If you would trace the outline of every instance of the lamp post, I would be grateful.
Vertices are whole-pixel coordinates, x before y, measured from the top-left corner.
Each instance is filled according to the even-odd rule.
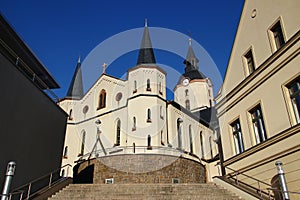
[[[288,190],[285,178],[284,171],[282,167],[282,163],[281,161],[277,161],[275,164],[277,168],[278,174],[279,179],[281,187],[283,199],[285,200],[289,200],[290,199],[289,196]]]
[[[16,164],[14,161],[10,161],[12,162],[9,162],[7,166],[6,177],[3,189],[1,200],[7,200],[8,198],[10,187],[12,180],[13,177],[15,172]]]

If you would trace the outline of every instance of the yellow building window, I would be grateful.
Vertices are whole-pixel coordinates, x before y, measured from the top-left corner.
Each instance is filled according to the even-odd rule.
[[[266,140],[267,139],[267,135],[266,133],[264,121],[262,112],[261,107],[262,106],[258,105],[257,106],[250,110],[249,112],[251,117],[253,129],[254,134],[256,139],[256,143],[258,144]]]
[[[286,86],[288,90],[289,96],[289,101],[290,101],[293,112],[293,115],[295,119],[296,124],[299,124],[300,122],[300,76],[298,77]]]

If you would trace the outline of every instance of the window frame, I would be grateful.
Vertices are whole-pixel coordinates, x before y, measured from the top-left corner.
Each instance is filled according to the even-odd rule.
[[[134,80],[133,86],[134,90],[133,88],[133,93],[136,93],[137,91],[137,82],[138,81]]]
[[[136,131],[136,117],[134,115],[133,120],[133,124],[132,131]]]
[[[252,45],[243,55],[242,57],[244,68],[245,75],[248,76],[255,72],[256,68],[256,64],[254,51]],[[250,67],[249,62],[249,58],[251,58],[252,67]]]
[[[149,123],[153,122],[152,121],[151,116],[151,110],[149,107],[147,110],[147,118],[146,122]]]
[[[272,52],[273,53],[282,48],[286,42],[287,41],[285,32],[284,25],[282,18],[283,17],[279,17],[268,29],[268,35],[271,48]],[[277,45],[276,40],[274,35],[274,31],[275,27],[277,27],[278,23],[282,34],[282,36],[283,42],[279,48]]]
[[[241,125],[240,120],[241,119],[237,118],[231,122],[230,125],[230,131],[232,136],[234,149],[236,154],[239,154],[245,151],[245,147],[244,142],[242,129]],[[235,125],[239,125],[239,127],[237,126]]]
[[[106,93],[107,94],[105,89],[102,89],[100,92],[99,97],[97,110],[102,109],[106,107],[106,95],[107,97]]]
[[[298,119],[295,112],[295,107],[294,109],[293,103],[291,99],[290,88],[289,88],[292,84],[298,80],[300,83],[300,73],[297,74],[283,84],[282,87],[285,101],[288,113],[291,126],[292,126],[296,125],[300,123],[300,109],[298,112]]]
[[[119,118],[116,122],[116,142],[114,146],[120,146],[121,140],[121,121]]]
[[[149,77],[146,82],[146,91],[151,91],[151,82]]]
[[[194,141],[193,140],[193,136],[192,125],[189,125],[188,129],[189,127],[189,140],[190,144],[189,145],[190,149],[190,153],[192,153],[193,155],[194,151],[194,147],[193,143]]]
[[[190,100],[188,98],[185,102],[185,108],[188,110],[190,110]]]
[[[254,137],[255,145],[257,145],[267,140],[268,138],[267,130],[264,116],[261,102],[258,103],[253,106],[253,107],[248,110],[248,117],[250,124],[250,128],[252,133]],[[260,116],[258,116],[253,119],[253,118],[252,114],[256,112],[253,112],[258,110],[257,108],[259,107],[260,109]],[[255,126],[255,122],[259,122],[259,126]],[[261,130],[263,130],[263,133],[261,133]]]
[[[176,123],[177,129],[177,135],[178,145],[178,149],[182,149],[183,147],[183,143],[182,138],[183,140],[182,136],[183,136],[182,130],[183,132],[183,120],[180,118],[178,118]]]
[[[201,154],[202,158],[205,158],[204,145],[203,131],[200,131],[199,138],[200,142]]]

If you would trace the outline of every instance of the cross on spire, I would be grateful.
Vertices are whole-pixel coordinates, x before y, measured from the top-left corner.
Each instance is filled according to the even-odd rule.
[[[107,64],[104,62],[102,66],[103,68],[103,74],[107,73],[106,72]]]

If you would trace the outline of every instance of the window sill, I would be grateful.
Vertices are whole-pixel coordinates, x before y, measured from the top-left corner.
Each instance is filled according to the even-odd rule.
[[[151,119],[147,119],[147,123],[151,123],[153,121]]]

